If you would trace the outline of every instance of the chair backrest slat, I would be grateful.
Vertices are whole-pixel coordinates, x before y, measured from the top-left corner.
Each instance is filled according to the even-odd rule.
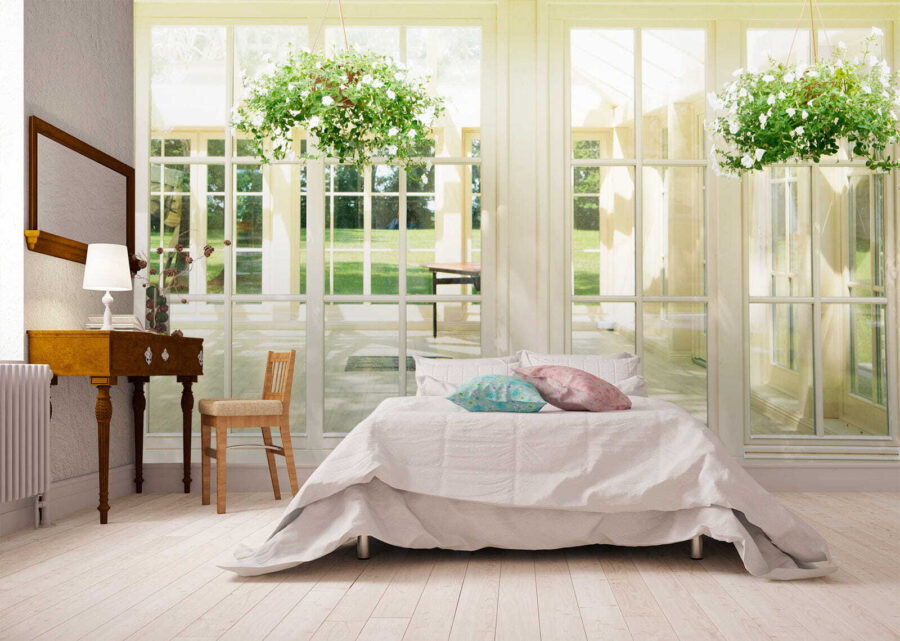
[[[263,392],[263,399],[281,400],[285,405],[285,414],[289,406],[296,352],[292,349],[290,352],[284,353],[269,352]]]

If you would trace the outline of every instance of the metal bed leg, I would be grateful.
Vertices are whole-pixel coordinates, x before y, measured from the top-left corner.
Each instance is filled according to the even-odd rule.
[[[703,542],[702,535],[697,535],[691,539],[690,544],[690,558],[696,560],[703,559]]]
[[[361,560],[370,559],[370,543],[368,535],[361,535],[357,537],[357,558]]]

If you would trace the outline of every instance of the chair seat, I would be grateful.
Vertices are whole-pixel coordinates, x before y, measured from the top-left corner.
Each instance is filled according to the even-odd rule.
[[[263,416],[280,415],[284,412],[282,402],[278,400],[256,399],[200,399],[199,404],[199,412],[204,415],[215,416]]]

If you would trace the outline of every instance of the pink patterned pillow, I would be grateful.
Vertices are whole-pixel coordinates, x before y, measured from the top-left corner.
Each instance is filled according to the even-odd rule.
[[[565,410],[600,412],[631,409],[631,400],[612,384],[587,372],[570,367],[553,365],[542,365],[515,369],[516,375],[535,386],[546,401],[552,405]]]

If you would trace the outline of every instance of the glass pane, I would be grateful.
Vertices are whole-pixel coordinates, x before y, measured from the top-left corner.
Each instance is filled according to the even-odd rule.
[[[163,142],[163,152],[165,156],[190,156],[190,140],[184,139],[165,139]]]
[[[283,61],[289,52],[302,49],[307,46],[307,27],[294,25],[265,26],[261,25],[245,25],[234,27],[235,67],[236,76],[234,80],[235,104],[240,102],[244,95],[242,77],[252,79],[261,73],[268,73],[272,71],[275,63]]]
[[[751,432],[756,435],[783,434],[787,435],[814,434],[815,409],[812,334],[812,306],[803,304],[778,303],[774,304],[749,304],[750,338],[750,392]]]
[[[266,302],[262,303],[234,303],[233,308],[232,371],[239,374],[232,378],[232,396],[239,398],[260,398],[263,390],[268,351],[281,352],[296,350],[290,409],[291,431],[296,434],[306,432],[305,409],[306,379],[305,361],[306,333],[306,305],[296,302]],[[241,429],[238,434],[251,434],[257,441],[259,433]],[[281,443],[277,428],[273,428],[274,442]]]
[[[373,191],[377,193],[395,193],[399,192],[399,168],[395,166],[378,165],[373,167],[372,181],[373,185]]]
[[[174,128],[221,127],[227,122],[225,103],[226,92],[225,45],[225,28],[206,26],[154,26],[151,30],[152,63],[151,68],[151,128],[155,131],[168,131]]]
[[[257,248],[262,246],[263,222],[262,196],[249,196],[239,195],[236,199],[235,213],[236,217],[236,239],[237,247],[242,248],[253,247]]]
[[[398,305],[362,303],[358,304],[325,304],[325,373],[324,378],[325,400],[324,432],[329,433],[347,433],[371,412],[384,398],[401,395],[398,368]]]
[[[225,195],[208,195],[206,201],[206,212],[207,228],[206,243],[212,246],[215,251],[204,262],[206,273],[206,294],[220,294],[224,292],[224,238],[225,224],[224,217]],[[198,255],[201,248],[197,248]]]
[[[874,174],[862,168],[836,167],[822,169],[816,172],[815,187],[821,218],[820,289],[822,296],[836,296],[869,297],[885,295],[884,179],[882,174]]]
[[[240,165],[235,168],[236,174],[236,188],[237,192],[256,193],[262,192],[263,177],[262,170],[260,165]]]
[[[705,73],[706,33],[701,29],[642,30],[642,80],[643,90],[642,103],[643,115],[642,126],[643,150],[646,158],[700,158],[704,157]]]
[[[239,252],[235,254],[235,292],[238,294],[258,294],[262,293],[262,273],[263,261],[261,252]]]
[[[705,304],[685,303],[643,303],[643,341],[642,370],[647,379],[650,396],[673,402],[692,414],[703,423],[707,423],[707,317]]]
[[[862,54],[867,44],[865,40],[873,34],[871,26],[864,28],[847,28],[818,30],[818,48],[820,58],[827,58],[843,43],[845,55],[854,56]],[[875,37],[874,43],[869,52],[879,58],[883,58],[884,44],[884,33]],[[890,29],[886,28],[883,32]]]
[[[635,250],[634,219],[634,176],[632,167],[574,167],[573,225],[572,250],[573,291],[575,295],[634,295],[634,254]]]
[[[207,156],[224,156],[225,150],[225,143],[224,139],[211,139],[207,141]]]
[[[203,338],[203,365],[204,373],[193,386],[192,391],[195,399],[208,398],[221,398],[225,396],[224,384],[225,378],[224,342],[224,307],[219,303],[190,302],[182,305],[177,299],[169,299],[170,331],[181,329],[186,337]],[[182,414],[180,408],[182,386],[172,377],[152,377],[148,389],[148,432],[153,433],[168,433],[181,435],[182,431]],[[192,426],[195,434],[201,431],[196,409]]]
[[[407,305],[407,361],[406,394],[415,395],[416,387],[413,355],[441,358],[473,358],[481,355],[480,329],[480,307],[477,303],[459,302],[442,302],[433,304],[427,303]]]
[[[365,230],[363,196],[331,196],[326,197],[325,259],[326,263],[326,293],[335,294],[364,294],[364,266],[363,255]]]
[[[207,192],[225,192],[225,170],[224,165],[211,165],[207,167],[207,184],[206,186]]]
[[[331,52],[345,48],[347,43],[352,47],[373,52],[400,60],[400,28],[391,26],[347,26],[343,28],[339,26],[330,26],[325,28],[325,39],[326,51]],[[345,33],[347,40],[346,44],[344,40]]]
[[[399,241],[400,237],[399,222],[399,196],[373,196],[371,200],[371,252],[372,256],[371,273],[371,294],[397,294],[399,285]]]
[[[630,158],[634,156],[634,31],[630,29],[574,29],[570,32],[571,96],[571,109],[572,135],[580,158]]]
[[[435,153],[440,156],[465,156],[463,129],[480,127],[481,100],[480,95],[482,46],[480,28],[471,26],[442,26],[438,27],[409,27],[406,32],[407,62],[413,76],[430,76],[428,88],[433,95],[445,96],[445,113],[435,124],[437,148]]]
[[[881,305],[847,304],[824,304],[822,324],[824,425],[825,433],[835,435],[884,435],[888,434],[887,405],[888,386],[887,375],[885,323],[885,307]]]
[[[680,296],[704,295],[706,291],[705,256],[706,233],[705,210],[705,173],[703,168],[688,167],[650,168],[643,169],[643,247],[644,291],[645,295]]]
[[[572,314],[572,329],[571,352],[577,354],[611,354],[621,352],[635,353],[635,307],[633,303],[579,303],[573,303]]]
[[[747,29],[747,69],[756,72],[768,67],[771,59],[777,62],[793,64],[810,64],[810,33],[808,29],[782,28],[778,29]]]
[[[809,199],[810,169],[806,168],[773,167],[761,172],[755,172],[744,179],[748,182],[750,201],[748,232],[749,280],[750,294],[754,296],[811,296],[811,211]]]
[[[356,167],[339,165],[331,165],[326,168],[326,183],[328,191],[338,193],[360,193],[364,191],[364,173]]]
[[[172,249],[176,244],[189,245],[191,241],[191,197],[187,195],[180,196],[164,196],[151,205],[163,204],[161,210],[151,210],[150,214],[152,227],[155,221],[160,221],[156,224],[161,230],[161,246]]]

